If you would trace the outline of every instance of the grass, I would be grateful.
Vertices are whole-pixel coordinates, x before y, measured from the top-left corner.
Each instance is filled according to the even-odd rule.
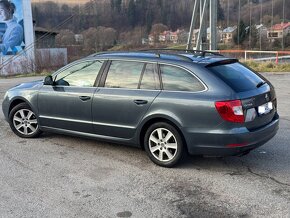
[[[43,76],[44,77],[51,74],[51,72],[43,72],[39,73],[27,73],[23,74],[11,75],[0,75],[0,79],[3,78],[14,78],[29,77],[39,77]]]
[[[258,72],[290,72],[290,63],[281,63],[277,64],[274,62],[258,62],[251,60],[249,61],[240,61],[242,62],[251,68]]]

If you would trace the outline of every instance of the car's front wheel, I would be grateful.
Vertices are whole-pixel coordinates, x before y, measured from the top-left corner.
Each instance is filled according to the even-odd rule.
[[[12,130],[15,134],[21,137],[26,138],[33,138],[38,136],[42,132],[39,128],[37,116],[35,114],[27,103],[21,103],[17,105],[11,110],[11,111],[9,115],[9,123]]]
[[[166,167],[171,167],[177,164],[180,160],[182,156],[183,152],[183,142],[181,137],[178,131],[171,125],[165,122],[159,122],[150,126],[147,131],[145,135],[144,142],[144,146],[147,153],[150,159],[155,163],[161,166]]]

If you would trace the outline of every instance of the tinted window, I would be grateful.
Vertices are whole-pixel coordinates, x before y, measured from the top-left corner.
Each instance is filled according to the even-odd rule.
[[[192,92],[200,91],[204,90],[204,87],[198,79],[186,70],[176,67],[171,66],[161,65],[161,72],[162,76],[163,88],[164,90],[177,91],[194,91]]]
[[[143,73],[140,85],[140,89],[151,89],[155,90],[156,89],[160,89],[159,81],[157,73],[155,72],[155,68],[154,64],[146,64],[146,67]]]
[[[93,87],[98,73],[100,71],[103,61],[86,61],[79,63],[69,67],[57,75],[55,79],[56,85],[70,86],[87,87]]]
[[[210,67],[209,69],[216,75],[232,88],[234,90],[237,92],[240,92],[252,90],[257,88],[257,84],[264,81],[260,78],[260,77],[249,69],[239,63],[234,63],[232,64],[221,65]]]
[[[137,89],[140,80],[142,69],[143,71],[144,63],[135,62],[123,61],[112,61],[109,69],[105,84],[105,87],[114,88],[122,88]]]

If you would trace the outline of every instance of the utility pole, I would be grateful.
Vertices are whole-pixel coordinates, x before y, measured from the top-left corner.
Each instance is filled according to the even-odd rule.
[[[284,30],[285,16],[285,0],[283,0],[283,19],[282,34],[282,51],[284,51],[285,44],[284,35]]]
[[[193,32],[197,17],[198,9],[199,7],[200,13],[200,20],[199,31],[198,36],[196,42],[196,49],[198,50],[202,50],[202,39],[205,34],[206,39],[207,37],[207,31],[206,24],[207,19],[209,19],[210,27],[210,50],[216,50],[217,48],[217,31],[216,33],[217,25],[217,1],[219,0],[195,0],[190,29],[187,46],[188,51],[191,47],[191,42],[193,34]],[[209,15],[209,18],[206,16]]]
[[[217,0],[211,0],[210,3],[210,48],[208,49],[212,50],[216,50],[217,48]]]
[[[206,28],[205,25],[206,18],[205,17],[206,11],[208,4],[208,0],[204,0],[204,3],[202,11],[202,15],[200,23],[199,32],[197,39],[196,45],[196,49],[198,50],[202,50],[202,36],[205,29]]]
[[[186,49],[188,50],[191,49],[191,44],[194,28],[197,16],[198,7],[200,3],[200,0],[195,0],[194,8],[193,11],[192,16],[190,29],[188,38],[187,47]]]

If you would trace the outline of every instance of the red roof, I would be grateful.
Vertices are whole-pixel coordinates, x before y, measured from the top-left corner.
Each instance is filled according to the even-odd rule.
[[[270,29],[276,30],[280,30],[285,29],[289,27],[290,27],[290,22],[286,23],[276,24]]]

